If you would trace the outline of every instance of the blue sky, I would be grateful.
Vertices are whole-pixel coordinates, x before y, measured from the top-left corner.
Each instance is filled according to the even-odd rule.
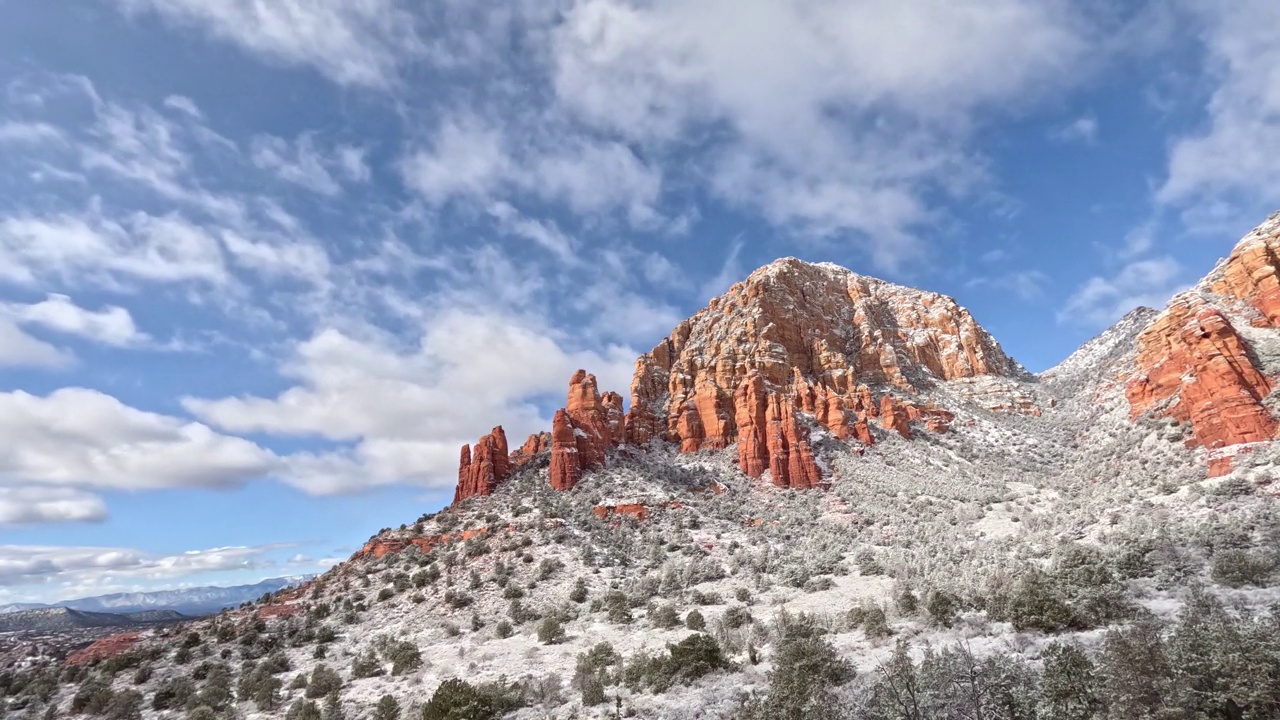
[[[46,600],[120,590],[237,582],[324,569],[376,531],[441,507],[452,491],[458,448],[500,422],[514,439],[546,427],[573,369],[585,367],[625,394],[634,358],[730,283],[779,256],[793,255],[956,296],[1029,369],[1043,371],[1137,304],[1159,304],[1200,277],[1278,203],[1280,138],[1280,5],[1262,0],[1129,3],[1048,0],[568,1],[123,0],[0,1],[0,433],[0,601]]]

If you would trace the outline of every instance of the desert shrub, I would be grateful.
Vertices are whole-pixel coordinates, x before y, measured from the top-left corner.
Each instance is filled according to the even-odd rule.
[[[391,673],[394,676],[402,675],[418,668],[422,665],[421,655],[418,647],[409,641],[396,641],[389,644],[383,651],[385,659],[391,662],[393,666]]]
[[[286,715],[286,720],[323,720],[321,713],[315,702],[305,699],[299,699],[291,705]]]
[[[381,664],[374,653],[370,650],[356,656],[352,665],[352,677],[357,679],[377,676],[383,674],[383,668]]]
[[[936,626],[948,628],[953,625],[956,619],[958,608],[958,602],[954,595],[942,590],[934,590],[929,595],[926,604],[926,609],[930,622]]]
[[[495,636],[502,640],[510,637],[514,634],[514,629],[511,622],[504,619],[499,622],[495,628]]]
[[[306,698],[321,698],[341,689],[342,681],[338,673],[324,664],[318,664],[313,670],[307,686]]]
[[[1056,643],[1052,643],[1042,652],[1043,664],[1040,687],[1039,716],[1045,720],[1088,720],[1096,716],[1102,705],[1096,693],[1097,687],[1094,664],[1078,646]]]
[[[401,710],[399,702],[392,696],[388,694],[384,694],[376,704],[373,715],[374,720],[399,720],[401,715]]]
[[[545,644],[556,644],[563,641],[566,636],[565,630],[560,620],[553,616],[548,616],[542,620],[538,627],[537,634],[539,641]]]
[[[750,611],[744,606],[732,606],[726,610],[722,617],[722,620],[725,626],[730,629],[736,629],[749,624],[753,621]]]
[[[580,604],[586,601],[588,595],[588,591],[584,579],[580,577],[575,581],[574,588],[570,591],[569,598],[572,602]]]
[[[131,689],[115,693],[107,704],[104,712],[106,720],[142,720],[143,695],[139,692]]]
[[[442,683],[422,709],[422,720],[497,720],[507,713],[525,705],[523,688],[517,684],[510,684],[504,681],[474,685],[459,679],[449,679]]]
[[[606,617],[611,622],[619,624],[624,624],[629,623],[633,620],[630,606],[630,602],[626,595],[620,591],[615,590],[611,590],[604,595],[604,607],[606,611]]]
[[[680,623],[679,613],[673,605],[665,604],[654,608],[649,617],[655,627],[666,629],[677,627]]]
[[[701,612],[695,609],[690,611],[686,616],[685,621],[685,625],[687,629],[699,632],[705,631],[706,626],[705,619]]]
[[[848,662],[840,658],[831,644],[821,636],[819,629],[811,622],[780,622],[781,630],[774,668],[769,675],[769,688],[766,697],[750,700],[741,712],[744,718],[764,720],[804,720],[839,717],[839,711],[833,695],[833,688],[846,683],[854,677],[854,670]]]
[[[1265,586],[1275,567],[1274,561],[1269,557],[1258,553],[1237,549],[1227,549],[1216,553],[1213,559],[1211,570],[1211,576],[1215,581],[1233,587],[1241,587],[1248,584],[1259,586]]]
[[[152,698],[152,707],[156,710],[178,709],[185,706],[187,702],[195,693],[194,687],[190,680],[184,677],[177,677],[165,681],[154,692]]]
[[[675,644],[668,644],[666,653],[652,655],[638,654],[627,663],[623,671],[623,683],[634,691],[647,690],[657,693],[663,692],[675,684],[687,684],[715,670],[728,669],[732,666],[724,656],[718,643],[707,634],[694,634]]]
[[[1048,575],[1038,570],[1031,570],[1017,581],[1004,612],[1017,631],[1038,630],[1049,633],[1060,632],[1075,626],[1075,617],[1060,589]]]

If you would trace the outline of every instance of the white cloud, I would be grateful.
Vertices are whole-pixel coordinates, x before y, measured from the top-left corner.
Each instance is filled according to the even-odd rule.
[[[1273,206],[1280,193],[1280,168],[1273,160],[1280,152],[1280,46],[1275,41],[1274,28],[1280,25],[1280,4],[1264,0],[1207,0],[1190,4],[1197,12],[1215,87],[1207,106],[1207,126],[1201,131],[1175,139],[1170,151],[1168,176],[1156,196],[1163,203],[1206,207],[1234,195]]]
[[[1086,114],[1055,130],[1051,133],[1051,137],[1058,141],[1066,143],[1073,142],[1087,144],[1094,144],[1097,140],[1099,129],[1099,122],[1093,114]]]
[[[249,441],[220,434],[203,425],[126,406],[113,397],[85,388],[64,388],[42,397],[19,391],[0,393],[0,436],[6,440],[0,448],[0,478],[27,486],[44,485],[138,490],[174,487],[230,488],[281,469],[279,458]]]
[[[184,399],[184,406],[198,417],[229,432],[311,436],[358,443],[349,455],[291,456],[290,476],[305,486],[322,491],[350,489],[352,483],[410,481],[445,487],[456,479],[457,450],[501,421],[515,440],[548,426],[549,421],[530,400],[542,394],[561,395],[573,370],[585,366],[600,376],[603,388],[626,389],[635,355],[629,348],[615,348],[607,354],[565,351],[545,328],[526,326],[520,319],[489,312],[445,308],[436,315],[414,348],[399,347],[384,337],[358,338],[333,329],[321,331],[299,346],[283,371],[300,382],[274,398]]]
[[[0,486],[0,526],[65,522],[96,522],[106,519],[106,506],[102,499],[90,493],[72,488],[52,487],[14,487]]]
[[[74,362],[74,357],[69,353],[26,333],[10,318],[0,317],[0,367],[12,367],[19,366],[52,368],[65,367]]]
[[[20,215],[0,220],[0,279],[24,285],[39,285],[51,279],[70,285],[82,277],[100,285],[122,287],[134,281],[173,282],[198,281],[221,284],[229,280],[219,242],[202,229],[177,215],[158,217],[138,212],[118,222],[91,210],[82,216],[63,214],[44,216]]]
[[[153,590],[156,583],[171,585],[174,579],[212,573],[223,573],[268,568],[279,564],[267,555],[279,546],[246,547],[242,546],[211,548],[166,555],[152,553],[133,548],[77,546],[0,545],[0,599],[29,601],[34,600],[55,601],[125,591]]]
[[[412,153],[401,163],[401,171],[407,185],[432,203],[441,204],[455,197],[487,197],[511,172],[511,162],[503,145],[504,141],[501,132],[474,115],[447,119],[440,127],[429,147]]]
[[[1043,296],[1045,286],[1050,283],[1050,278],[1043,272],[1036,270],[1020,270],[1009,272],[998,276],[974,278],[966,283],[966,287],[990,287],[1010,292],[1022,300],[1028,301],[1037,299]]]
[[[383,88],[395,82],[402,62],[425,52],[426,48],[417,33],[415,17],[397,0],[229,0],[211,3],[200,0],[115,0],[115,4],[130,13],[153,13],[178,26],[200,28],[219,39],[233,43],[252,53],[290,65],[310,66],[336,81],[345,84]]]
[[[255,136],[251,148],[252,160],[257,167],[271,172],[282,180],[301,186],[319,194],[332,197],[340,194],[343,188],[334,174],[351,181],[360,182],[367,181],[370,176],[370,170],[365,162],[363,149],[345,145],[339,145],[326,149],[317,148],[314,134],[304,133],[290,143],[282,138],[266,135]]]
[[[163,100],[163,106],[176,110],[185,114],[196,120],[203,120],[205,116],[193,99],[180,95],[170,95]]]
[[[64,138],[63,133],[55,127],[46,123],[32,122],[5,121],[0,123],[0,144],[44,145],[49,143],[62,142]]]
[[[10,304],[0,307],[0,311],[20,323],[37,325],[56,332],[82,337],[95,342],[120,347],[134,345],[148,341],[150,337],[138,330],[129,311],[119,306],[109,306],[95,312],[76,305],[67,295],[51,294],[43,302],[28,305]]]
[[[1086,281],[1068,300],[1058,315],[1058,322],[1080,324],[1101,327],[1108,326],[1136,307],[1147,306],[1162,308],[1173,295],[1185,287],[1181,266],[1171,257],[1164,256],[1128,263],[1113,277],[1095,276]]]
[[[919,251],[920,244],[911,229],[933,219],[924,197],[929,190],[961,191],[983,179],[965,146],[977,109],[1014,106],[1077,80],[1087,69],[1088,28],[1068,3],[1054,1],[990,0],[979,2],[860,0],[822,3],[778,2],[628,3],[623,0],[590,0],[573,5],[553,34],[555,89],[560,100],[588,124],[644,143],[714,140],[709,155],[713,189],[731,203],[758,211],[773,223],[825,238],[853,232],[868,236],[876,259],[889,266]]]

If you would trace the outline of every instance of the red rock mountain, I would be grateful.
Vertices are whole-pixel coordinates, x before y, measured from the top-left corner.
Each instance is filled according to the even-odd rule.
[[[1212,474],[1219,475],[1231,470],[1231,448],[1275,439],[1280,426],[1272,406],[1265,402],[1275,389],[1280,368],[1275,361],[1280,325],[1280,212],[1254,230],[1195,288],[1177,296],[1140,336],[1135,372],[1125,386],[1133,420],[1145,415],[1171,418],[1190,425],[1193,437],[1188,443],[1218,452],[1209,456]]]
[[[611,452],[669,442],[685,453],[736,447],[738,466],[744,474],[786,488],[814,488],[827,482],[816,445],[818,433],[859,448],[891,434],[910,440],[918,432],[948,433],[954,414],[925,400],[937,386],[991,411],[1039,415],[1040,410],[1022,382],[1033,380],[965,310],[947,297],[862,276],[837,266],[784,258],[758,270],[683,323],[636,363],[627,413],[619,394],[599,391],[595,377],[579,370],[569,383],[565,407],[555,414],[550,433],[532,435],[519,450],[509,453],[501,426],[462,451],[455,502],[491,493],[520,465],[549,450],[549,483],[558,490],[570,490],[586,472],[605,465]],[[1131,419],[1171,418],[1190,427],[1189,447],[1205,447],[1211,475],[1230,473],[1237,450],[1272,440],[1280,433],[1274,391],[1280,381],[1280,216],[1279,212],[1248,235],[1200,284],[1172,299],[1164,311],[1149,320],[1126,351],[1132,370],[1122,381]],[[1082,365],[1085,376],[1098,370]]]
[[[643,447],[653,442],[673,443],[685,453],[737,446],[739,468],[750,477],[768,476],[775,486],[807,489],[821,485],[825,478],[812,448],[812,431],[821,428],[839,440],[874,444],[873,424],[909,439],[918,426],[928,432],[947,432],[953,414],[918,400],[919,393],[943,381],[985,376],[1026,377],[1026,373],[1002,351],[998,343],[950,298],[861,276],[843,268],[785,258],[760,269],[686,321],[636,363],[630,409],[624,418],[622,398],[613,392],[599,393],[594,376],[580,370],[570,381],[566,406],[555,414],[550,435],[550,483],[559,490],[570,490],[585,472],[605,464],[608,451],[622,446]],[[546,446],[536,435],[506,464],[494,458],[507,447],[499,427],[472,447],[463,447],[456,501],[491,492],[520,462]],[[1027,404],[1009,401],[1007,409],[1027,411]]]

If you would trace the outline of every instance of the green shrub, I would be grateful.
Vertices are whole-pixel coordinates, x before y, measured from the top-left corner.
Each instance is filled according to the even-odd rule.
[[[695,609],[690,611],[686,616],[685,621],[686,628],[697,632],[705,631],[706,625],[705,619],[701,612]]]
[[[495,635],[500,639],[505,639],[510,637],[515,633],[511,622],[505,619],[499,622],[495,628]]]
[[[932,624],[939,627],[950,628],[955,622],[958,611],[958,602],[954,595],[942,590],[934,590],[928,597],[926,604],[926,611]]]
[[[537,634],[539,641],[545,644],[556,644],[563,641],[566,635],[563,625],[555,616],[548,616],[542,620],[538,627]]]
[[[658,628],[668,629],[678,626],[680,623],[679,613],[673,605],[665,604],[654,608],[649,617],[654,626]]]
[[[574,586],[569,595],[569,598],[572,602],[580,604],[586,601],[588,593],[584,578],[578,577]]]
[[[422,710],[422,720],[497,720],[507,713],[525,705],[523,686],[502,681],[473,685],[459,679],[449,679],[441,684]]]
[[[720,647],[712,637],[704,634],[694,634],[675,644],[668,644],[666,653],[654,655],[638,654],[629,661],[623,671],[623,682],[634,691],[647,690],[658,693],[663,692],[675,684],[689,684],[708,673],[721,669],[728,669],[732,666],[723,655]]]
[[[337,672],[323,664],[318,664],[313,670],[307,686],[306,698],[321,698],[339,690],[342,685],[342,680]]]
[[[1275,567],[1273,560],[1261,554],[1237,549],[1226,549],[1215,554],[1211,570],[1211,576],[1215,581],[1233,587],[1240,587],[1249,584],[1257,586],[1265,586]]]
[[[373,715],[374,720],[399,720],[401,713],[401,709],[398,701],[392,696],[388,694],[384,694],[380,699],[376,705]]]

